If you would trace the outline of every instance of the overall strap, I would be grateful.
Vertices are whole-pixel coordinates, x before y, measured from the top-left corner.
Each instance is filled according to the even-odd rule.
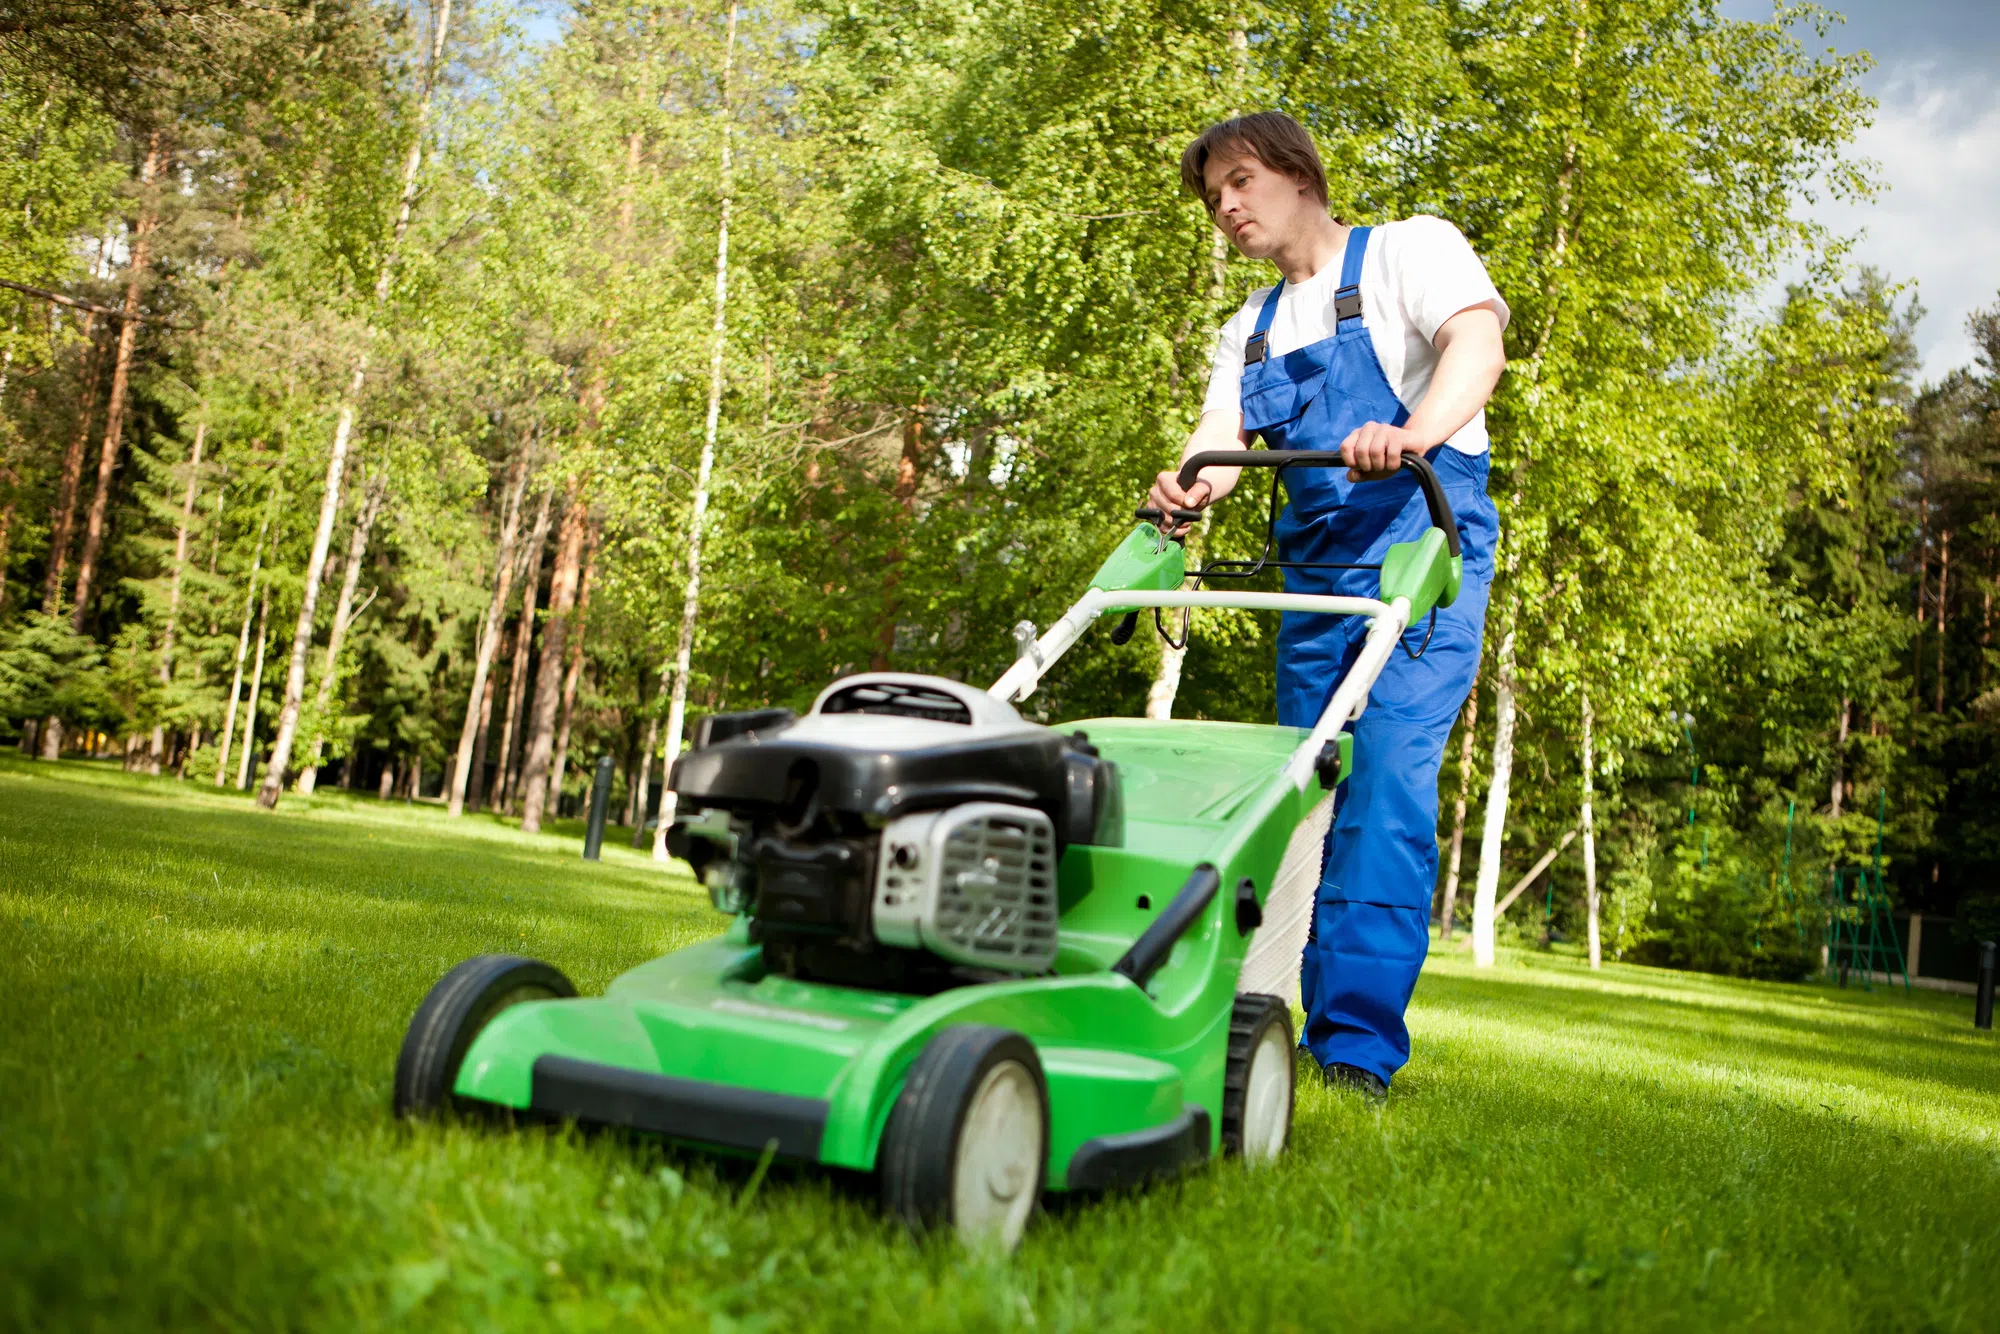
[[[1245,368],[1264,362],[1268,355],[1268,332],[1275,315],[1284,284],[1282,277],[1270,291],[1259,312],[1252,334],[1246,342],[1244,364]]]
[[[1360,287],[1362,267],[1372,227],[1362,226],[1351,229],[1344,253],[1340,281],[1335,293],[1336,333],[1350,328],[1349,320],[1360,321],[1363,310]]]

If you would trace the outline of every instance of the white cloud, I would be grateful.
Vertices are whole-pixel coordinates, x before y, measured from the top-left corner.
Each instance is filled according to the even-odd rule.
[[[1852,255],[1854,263],[1874,265],[1895,279],[1913,280],[1927,315],[1916,331],[1925,377],[1933,380],[1973,359],[1973,347],[1964,327],[1970,310],[2000,301],[2000,87],[1988,75],[1943,71],[1933,62],[1898,63],[1875,82],[1880,106],[1874,123],[1857,137],[1852,153],[1876,162],[1884,189],[1873,202],[1861,204],[1822,203],[1810,213],[1838,234],[1858,237]]]

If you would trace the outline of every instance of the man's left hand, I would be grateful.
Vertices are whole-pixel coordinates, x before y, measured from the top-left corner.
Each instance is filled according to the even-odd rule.
[[[1350,481],[1379,480],[1393,476],[1401,466],[1401,457],[1406,453],[1423,454],[1433,442],[1428,442],[1412,430],[1379,422],[1369,422],[1349,433],[1341,444],[1340,451],[1350,470],[1348,476]]]

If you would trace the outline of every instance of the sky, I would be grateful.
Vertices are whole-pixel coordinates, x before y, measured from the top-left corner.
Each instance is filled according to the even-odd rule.
[[[1808,29],[1798,31],[1810,49],[1867,50],[1877,63],[1862,85],[1879,103],[1872,125],[1860,134],[1849,155],[1874,161],[1881,193],[1863,205],[1823,202],[1807,211],[1838,234],[1857,238],[1852,257],[1913,285],[1926,314],[1916,333],[1925,378],[1933,380],[1973,360],[1973,346],[1964,326],[1970,311],[2000,302],[2000,0],[1832,0],[1828,7],[1844,12],[1847,20],[1820,39]],[[1724,0],[1723,11],[1732,17],[1763,18],[1771,13],[1768,0]]]

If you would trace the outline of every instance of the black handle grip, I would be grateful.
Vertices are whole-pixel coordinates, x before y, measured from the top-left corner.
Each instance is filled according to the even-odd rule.
[[[1206,450],[1184,460],[1177,479],[1183,492],[1193,485],[1202,469],[1213,466],[1244,468],[1325,467],[1348,467],[1339,451],[1259,450]],[[1406,453],[1401,456],[1401,466],[1413,473],[1425,498],[1433,525],[1444,531],[1449,555],[1456,557],[1462,554],[1455,519],[1441,482],[1429,461],[1418,454]]]

